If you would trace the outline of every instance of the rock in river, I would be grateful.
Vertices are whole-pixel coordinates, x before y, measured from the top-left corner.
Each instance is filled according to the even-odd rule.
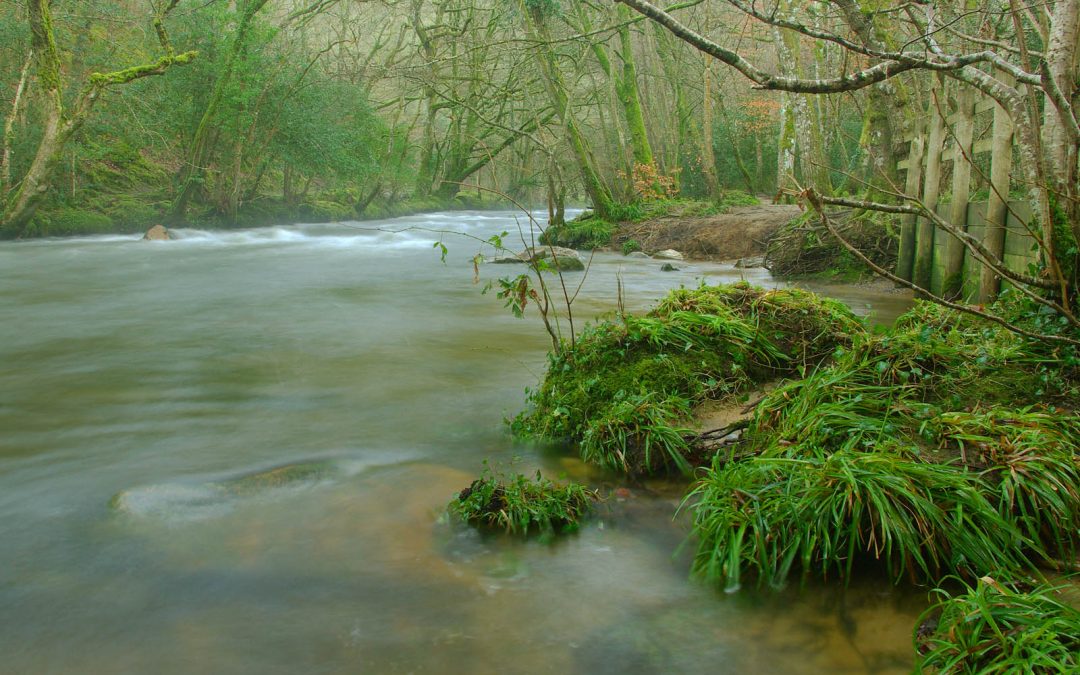
[[[684,255],[678,251],[671,249],[666,249],[654,253],[652,257],[655,259],[674,260],[684,260]]]
[[[745,269],[754,268],[759,268],[764,267],[764,258],[759,256],[757,257],[745,257],[737,260],[734,265],[735,268]]]
[[[493,264],[526,263],[532,263],[544,259],[549,259],[554,255],[555,263],[550,264],[553,267],[557,266],[560,271],[575,271],[584,270],[585,266],[577,252],[571,249],[554,246],[549,247],[541,247],[529,248],[513,256],[500,256],[488,259],[487,262]]]
[[[173,236],[165,226],[158,224],[148,229],[142,240],[159,241],[164,241],[173,239]]]

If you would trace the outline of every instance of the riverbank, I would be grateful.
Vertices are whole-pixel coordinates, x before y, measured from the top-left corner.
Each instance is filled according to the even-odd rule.
[[[595,325],[554,357],[528,408],[513,421],[514,433],[529,438],[557,438],[571,442],[584,461],[634,478],[675,472],[698,477],[682,505],[693,518],[694,575],[731,592],[745,584],[780,588],[796,577],[849,580],[856,569],[876,569],[894,583],[935,587],[959,578],[970,584],[965,595],[939,605],[940,628],[918,625],[925,664],[938,667],[957,654],[971,669],[1007,662],[1019,667],[1073,667],[1080,615],[1045,587],[1028,596],[1031,578],[1074,567],[1080,527],[1080,359],[1075,348],[1031,338],[922,302],[885,332],[870,332],[843,307],[800,291],[756,289],[744,284],[675,291],[644,316],[621,315]],[[989,593],[1016,610],[970,634],[951,607],[978,606]],[[994,308],[1014,324],[1055,330],[1039,308],[1011,297]],[[1010,642],[997,650],[964,651],[963,644],[995,630],[1008,632]],[[1054,607],[1051,623],[1026,624],[1024,607]],[[1020,646],[1038,634],[1038,646]]]
[[[318,224],[348,221],[369,221],[441,211],[485,210],[496,211],[508,209],[508,203],[497,198],[460,194],[452,198],[408,198],[392,202],[378,201],[367,204],[359,213],[356,204],[327,198],[291,204],[275,197],[262,197],[241,204],[235,216],[229,217],[212,211],[192,212],[181,226],[205,229],[238,229],[286,225],[298,222]],[[169,202],[119,196],[104,196],[75,208],[55,205],[41,210],[34,219],[23,238],[81,236],[101,234],[133,234],[143,232],[154,225],[168,221]]]
[[[817,219],[798,205],[777,204],[732,190],[718,203],[673,199],[642,203],[623,209],[611,220],[604,220],[587,211],[566,224],[549,227],[541,239],[542,243],[574,248],[608,250],[630,255],[653,255],[662,251],[675,251],[685,260],[735,262],[741,267],[766,267],[774,276],[813,283],[866,283],[874,280],[873,271],[856,259],[819,224]],[[832,216],[844,236],[865,251],[875,263],[887,268],[894,267],[898,244],[895,223],[880,214],[839,211]]]

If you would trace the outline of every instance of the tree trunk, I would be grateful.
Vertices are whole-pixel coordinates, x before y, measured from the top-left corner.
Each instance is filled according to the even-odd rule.
[[[111,86],[125,84],[140,78],[162,74],[171,66],[190,62],[197,54],[193,52],[175,55],[163,37],[166,54],[156,61],[112,72],[92,74],[87,85],[75,98],[71,108],[65,108],[63,101],[60,54],[55,42],[49,0],[29,0],[28,17],[31,33],[31,48],[37,62],[37,78],[41,89],[40,114],[42,121],[42,135],[30,166],[18,187],[5,204],[0,223],[0,235],[17,237],[23,234],[50,187],[67,143],[86,121],[103,91]],[[160,21],[172,6],[173,2],[155,20]]]
[[[245,45],[247,35],[255,16],[268,0],[247,0],[238,9],[239,15],[232,42],[220,72],[215,80],[212,92],[202,115],[191,143],[191,149],[179,175],[177,196],[172,205],[170,217],[173,222],[183,222],[190,199],[205,180],[206,168],[212,145],[208,142],[212,131],[212,125],[223,100],[226,88],[230,82],[239,56]]]
[[[609,189],[600,176],[586,139],[580,130],[569,103],[567,88],[561,74],[546,25],[543,10],[538,6],[519,2],[519,7],[527,17],[530,36],[536,45],[536,52],[543,80],[556,115],[564,125],[571,148],[577,161],[583,185],[592,202],[594,211],[600,218],[611,218],[614,202]]]
[[[11,110],[5,121],[2,140],[3,149],[0,155],[0,206],[4,203],[11,189],[10,168],[12,153],[12,144],[15,138],[14,126],[19,113],[21,101],[26,88],[29,74],[34,58],[34,50],[30,49],[27,53],[13,98]]]

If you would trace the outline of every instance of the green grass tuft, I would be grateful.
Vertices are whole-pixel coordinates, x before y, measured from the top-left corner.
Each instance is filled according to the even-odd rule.
[[[955,594],[937,588],[940,600],[923,615],[915,635],[916,648],[919,653],[918,672],[955,673],[1029,673],[1040,674],[1073,673],[1080,671],[1080,611],[1055,598],[1056,587],[1042,586],[1024,592],[985,576],[973,585],[965,585],[962,592]]]
[[[520,474],[506,476],[496,474],[485,468],[484,474],[452,500],[448,506],[449,512],[469,524],[500,529],[509,533],[525,535],[532,533],[547,534],[567,532],[576,529],[587,515],[598,498],[595,492],[575,483],[560,485],[542,477],[538,472],[532,479]]]

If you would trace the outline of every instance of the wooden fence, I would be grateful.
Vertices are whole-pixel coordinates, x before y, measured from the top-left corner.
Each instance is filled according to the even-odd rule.
[[[924,205],[956,228],[965,230],[1011,269],[1023,272],[1038,259],[1034,238],[1027,232],[1033,216],[1026,201],[1008,201],[1013,154],[1011,121],[1006,111],[991,99],[976,95],[970,86],[950,93],[937,77],[928,111],[905,140],[909,145],[908,157],[897,166],[906,173],[905,190],[908,195],[919,195]],[[927,219],[906,214],[901,224],[901,239],[897,275],[943,296],[985,302],[995,298],[1000,288],[1001,279],[974,257],[957,238]],[[985,201],[972,201],[973,177],[977,193],[987,194]],[[946,174],[950,177],[945,200],[941,194]]]

